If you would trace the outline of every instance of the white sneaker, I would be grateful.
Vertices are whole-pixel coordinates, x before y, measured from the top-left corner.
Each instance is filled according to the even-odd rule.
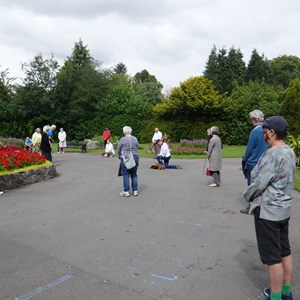
[[[124,191],[120,193],[120,196],[123,197],[130,197],[130,196],[129,192],[124,192]]]
[[[210,187],[219,187],[220,185],[216,183],[213,183],[208,186]]]
[[[138,192],[136,191],[134,191],[133,194],[134,196],[138,196]]]

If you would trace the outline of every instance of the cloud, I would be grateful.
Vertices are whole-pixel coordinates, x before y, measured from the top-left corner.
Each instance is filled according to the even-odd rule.
[[[0,69],[9,68],[13,76],[20,76],[20,62],[27,62],[40,52],[47,57],[52,53],[61,64],[71,54],[75,43],[81,39],[88,48],[92,56],[106,67],[111,67],[122,61],[132,76],[145,68],[167,87],[175,86],[191,76],[202,75],[207,59],[214,44],[218,49],[231,47],[240,48],[247,63],[254,48],[269,58],[284,54],[299,55],[299,46],[297,40],[300,2],[293,0],[288,0],[276,3],[270,0],[255,0],[246,2],[238,0],[188,0],[184,2],[177,0],[101,0],[55,0],[51,1],[25,0],[2,0],[0,4],[0,36],[1,40],[0,51]]]

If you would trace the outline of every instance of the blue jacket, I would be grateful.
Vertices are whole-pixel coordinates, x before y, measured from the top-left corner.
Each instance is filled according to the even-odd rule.
[[[248,164],[254,167],[257,163],[262,155],[269,147],[267,143],[265,141],[262,132],[263,132],[262,127],[261,125],[258,125],[254,128],[253,128],[250,134],[245,153],[243,157],[243,161],[247,164]]]

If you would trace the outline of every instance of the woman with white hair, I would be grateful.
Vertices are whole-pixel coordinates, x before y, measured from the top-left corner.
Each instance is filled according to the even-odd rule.
[[[210,140],[208,147],[207,156],[209,163],[208,169],[211,171],[213,179],[213,183],[208,186],[212,187],[219,187],[221,182],[220,171],[222,168],[222,153],[221,155],[222,144],[221,140],[219,136],[219,130],[217,126],[212,126],[211,129],[212,138]]]
[[[51,146],[51,144],[49,140],[48,133],[50,129],[50,127],[51,126],[47,125],[43,127],[43,132],[41,142],[41,147],[42,155],[44,155],[45,156],[47,160],[52,161]]]
[[[121,138],[118,144],[118,153],[120,160],[123,179],[123,192],[120,193],[120,196],[125,197],[130,197],[130,183],[129,176],[131,179],[131,189],[134,196],[138,196],[138,182],[137,171],[139,163],[138,148],[138,141],[136,137],[131,135],[132,131],[131,127],[127,126],[123,126],[123,131],[124,137]],[[128,156],[132,152],[135,161],[135,165],[132,169],[127,169],[124,162],[123,156]]]
[[[60,132],[58,133],[59,145],[59,149],[60,149],[59,153],[64,153],[64,148],[68,147],[67,146],[66,139],[66,133],[63,128],[60,128]]]

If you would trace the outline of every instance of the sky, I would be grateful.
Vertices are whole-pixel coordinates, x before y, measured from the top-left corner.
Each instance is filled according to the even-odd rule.
[[[8,69],[10,77],[24,78],[20,63],[28,63],[38,54],[42,54],[45,60],[53,54],[55,59],[62,65],[65,59],[71,55],[75,43],[81,39],[90,51],[91,56],[102,64],[102,68],[111,68],[121,62],[127,66],[128,74],[132,76],[145,69],[164,85],[164,90],[169,90],[190,77],[203,75],[208,57],[214,45],[218,50],[224,47],[228,50],[233,47],[242,51],[246,65],[254,48],[268,59],[283,55],[294,55],[300,57],[300,0],[273,1],[269,0],[114,0],[0,0],[0,72]]]

